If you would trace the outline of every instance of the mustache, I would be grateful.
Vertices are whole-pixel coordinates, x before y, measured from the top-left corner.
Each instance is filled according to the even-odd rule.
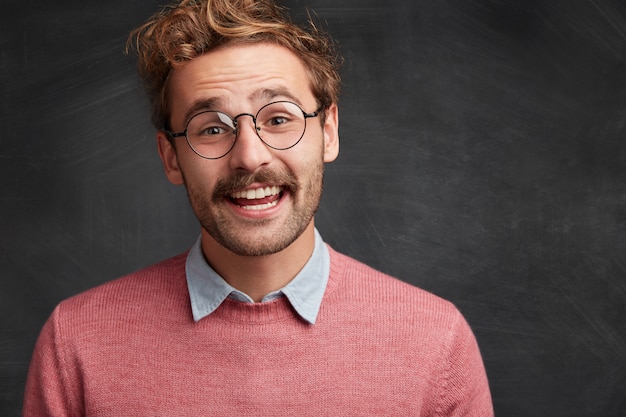
[[[218,202],[234,193],[243,189],[254,183],[261,183],[280,186],[285,190],[294,195],[299,190],[300,186],[294,173],[289,168],[282,170],[274,171],[267,169],[252,174],[243,172],[237,173],[227,178],[222,178],[218,180],[214,189],[212,198],[214,202]]]

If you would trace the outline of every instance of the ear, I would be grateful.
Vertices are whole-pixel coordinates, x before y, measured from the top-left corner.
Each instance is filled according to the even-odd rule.
[[[324,137],[324,162],[333,162],[337,157],[339,152],[338,113],[338,107],[334,102],[326,111],[323,129]]]
[[[165,173],[170,182],[176,185],[180,185],[184,183],[183,176],[178,161],[176,150],[166,135],[163,131],[157,131],[157,141],[158,151],[163,164]]]

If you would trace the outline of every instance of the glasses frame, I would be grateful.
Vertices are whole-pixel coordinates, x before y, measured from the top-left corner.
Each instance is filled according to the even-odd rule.
[[[207,110],[196,113],[190,117],[186,123],[184,131],[176,133],[164,129],[164,133],[172,140],[178,137],[185,137],[188,145],[194,153],[205,159],[214,160],[222,158],[232,151],[236,143],[239,132],[237,128],[238,124],[238,119],[243,116],[251,116],[257,137],[267,146],[272,149],[279,150],[286,150],[294,147],[301,141],[306,131],[307,123],[307,119],[317,117],[325,107],[322,104],[318,109],[311,113],[307,113],[297,104],[291,101],[285,100],[280,100],[268,103],[262,106],[254,115],[250,113],[241,113],[233,117],[223,111],[217,110]],[[279,103],[288,103],[297,107],[302,113],[304,120],[304,128],[300,137],[290,146],[283,148],[278,148],[267,143],[259,134],[260,129],[256,124],[259,113],[268,106],[273,105]],[[214,157],[208,157],[198,152],[192,145],[187,134],[190,122],[197,116],[209,112],[218,112],[227,116],[233,123],[234,129],[232,132],[235,136],[231,146],[225,153],[220,156]]]

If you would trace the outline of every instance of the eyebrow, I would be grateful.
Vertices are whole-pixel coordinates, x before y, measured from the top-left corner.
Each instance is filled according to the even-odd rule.
[[[296,97],[285,87],[279,86],[280,87],[268,88],[264,88],[254,91],[249,97],[250,101],[254,102],[259,101],[265,101],[268,103],[277,98],[281,97],[293,102],[301,107],[303,106],[300,100]],[[210,110],[215,110],[224,111],[219,109],[224,106],[225,98],[222,96],[216,96],[214,97],[204,98],[194,101],[184,115],[184,124],[186,125],[191,117],[200,112]]]
[[[278,97],[283,97],[289,100],[302,107],[302,104],[299,99],[292,94],[287,88],[281,86],[273,88],[266,88],[260,89],[251,94],[249,98],[253,101],[258,101],[262,99],[269,101],[274,99]]]
[[[186,125],[191,117],[198,113],[202,111],[209,110],[214,110],[219,107],[223,101],[222,97],[218,97],[204,98],[194,101],[187,111],[184,116],[184,124]]]

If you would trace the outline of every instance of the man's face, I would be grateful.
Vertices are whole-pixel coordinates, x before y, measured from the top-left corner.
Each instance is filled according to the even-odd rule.
[[[170,145],[164,133],[158,133],[159,150],[168,178],[175,184],[184,183],[193,209],[208,237],[238,255],[253,256],[272,254],[283,250],[313,226],[313,216],[318,206],[322,189],[323,165],[335,159],[338,153],[337,109],[334,104],[327,112],[323,126],[320,117],[307,119],[306,130],[302,139],[295,147],[285,150],[275,150],[266,146],[255,133],[252,117],[244,115],[238,119],[239,125],[235,146],[225,157],[214,160],[204,159],[193,152],[183,137],[176,138],[175,148]],[[319,107],[312,93],[307,72],[300,60],[289,49],[267,43],[223,47],[205,54],[175,69],[172,73],[169,83],[172,131],[183,131],[189,118],[202,110],[218,110],[233,116],[243,113],[256,114],[261,107],[272,101],[285,100],[295,102],[307,113],[313,113]]]

